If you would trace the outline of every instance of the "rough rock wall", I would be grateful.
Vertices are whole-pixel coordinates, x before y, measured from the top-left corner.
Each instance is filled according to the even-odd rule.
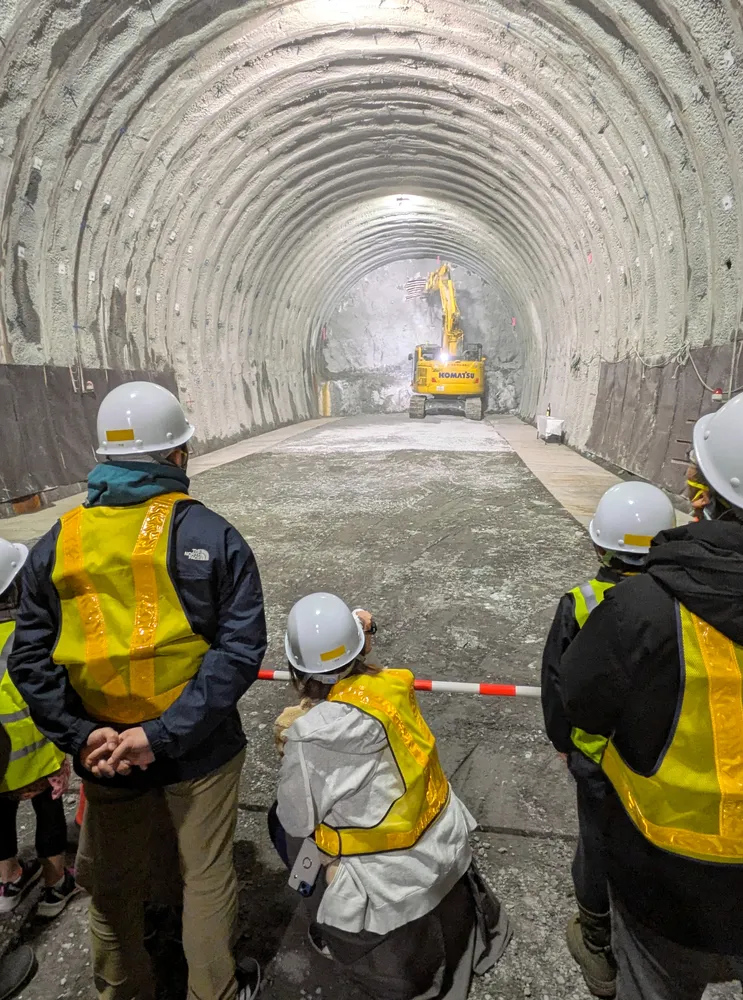
[[[327,325],[323,343],[324,376],[331,380],[332,415],[402,411],[408,407],[412,369],[409,355],[419,343],[439,343],[441,335],[441,305],[438,293],[421,298],[406,298],[405,285],[410,279],[426,276],[440,264],[433,259],[402,261],[383,266],[365,277],[345,296]],[[507,294],[467,269],[453,266],[452,270],[467,342],[482,344],[487,358],[488,409],[494,412],[516,411],[519,403],[523,365],[523,345],[518,331],[513,325],[513,307]]]
[[[566,418],[569,440],[582,447],[592,433],[603,367],[638,359],[686,365],[689,349],[730,345],[743,316],[743,21],[739,0],[247,0],[5,0],[0,6],[0,362],[173,372],[199,428],[201,447],[318,412],[318,347],[323,327],[361,277],[392,261],[443,255],[509,295],[523,343],[522,413],[532,417],[547,401]]]

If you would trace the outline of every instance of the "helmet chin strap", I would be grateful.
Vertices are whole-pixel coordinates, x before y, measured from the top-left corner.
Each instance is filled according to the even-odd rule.
[[[628,553],[606,550],[601,561],[604,566],[608,568],[613,568],[612,565],[618,562],[633,566],[642,566],[647,559],[647,554],[643,553]]]
[[[336,674],[320,674],[308,675],[313,679],[327,686],[332,686],[349,675],[353,668],[356,661],[354,660],[342,670]]]
[[[713,494],[711,501],[708,505],[703,508],[703,515],[704,519],[714,521],[725,521],[729,522],[734,521],[740,523],[743,519],[743,510],[732,505],[718,495]]]
[[[301,682],[309,680],[314,680],[326,686],[331,687],[351,673],[358,657],[337,673],[320,673],[316,674],[301,671],[294,667],[290,663],[290,672]]]

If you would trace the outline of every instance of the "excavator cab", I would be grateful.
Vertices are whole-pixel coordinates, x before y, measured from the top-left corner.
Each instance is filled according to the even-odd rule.
[[[476,361],[484,360],[481,344],[467,344],[463,346],[462,356],[463,360]]]

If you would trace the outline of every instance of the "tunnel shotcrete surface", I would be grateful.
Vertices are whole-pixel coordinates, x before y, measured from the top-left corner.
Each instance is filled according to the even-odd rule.
[[[90,451],[95,397],[136,370],[177,388],[198,426],[201,449],[320,413],[323,396],[323,336],[340,306],[365,277],[396,262],[442,258],[484,280],[507,304],[518,340],[520,411],[530,419],[547,406],[567,420],[568,441],[668,485],[678,485],[691,420],[710,405],[708,388],[737,389],[742,289],[743,23],[738,0],[272,0],[6,0],[0,7],[0,247],[0,343],[2,419],[22,444],[3,470],[1,500],[73,482]],[[72,469],[47,458],[65,445],[80,452]],[[58,430],[72,413],[75,433]]]

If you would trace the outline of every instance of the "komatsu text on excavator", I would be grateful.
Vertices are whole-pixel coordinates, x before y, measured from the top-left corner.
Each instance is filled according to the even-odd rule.
[[[483,416],[485,389],[485,358],[480,344],[465,344],[450,264],[443,264],[438,270],[431,273],[423,286],[423,280],[408,283],[408,297],[422,296],[436,291],[440,293],[443,312],[442,341],[440,345],[426,344],[418,345],[410,358],[414,363],[412,387],[413,393],[410,403],[409,414],[411,418],[425,419],[428,400],[442,400],[464,403],[464,414],[467,419],[481,420]]]

